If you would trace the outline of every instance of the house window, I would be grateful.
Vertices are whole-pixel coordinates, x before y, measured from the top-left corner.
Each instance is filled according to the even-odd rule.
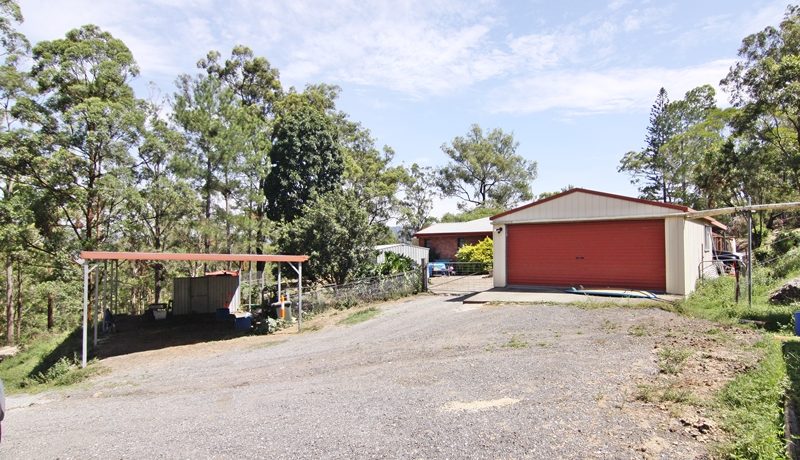
[[[459,249],[466,244],[466,239],[464,238],[458,238],[457,241],[457,248]]]
[[[712,250],[712,231],[711,227],[707,226],[703,229],[705,230],[705,235],[704,252],[708,252]]]

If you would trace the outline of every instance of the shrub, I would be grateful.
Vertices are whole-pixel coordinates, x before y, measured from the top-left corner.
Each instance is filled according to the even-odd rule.
[[[785,254],[800,244],[800,236],[794,230],[783,230],[777,233],[776,237],[772,243],[772,247],[776,256],[780,256]]]
[[[491,265],[493,261],[493,242],[491,238],[487,237],[485,239],[472,245],[466,245],[461,247],[456,254],[456,259],[460,262],[479,262],[487,265]]]

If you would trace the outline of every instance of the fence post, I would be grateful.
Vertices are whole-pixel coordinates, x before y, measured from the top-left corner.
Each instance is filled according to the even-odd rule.
[[[421,259],[422,263],[421,270],[422,268],[421,287],[421,292],[428,292],[428,260],[425,258]]]

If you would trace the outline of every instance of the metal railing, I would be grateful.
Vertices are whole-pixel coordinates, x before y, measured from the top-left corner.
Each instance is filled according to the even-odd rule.
[[[413,270],[403,273],[367,278],[340,285],[333,284],[329,285],[304,287],[303,298],[305,311],[321,312],[329,308],[348,308],[361,303],[394,299],[414,294],[420,291],[422,283],[420,270]]]
[[[426,274],[428,278],[428,291],[437,294],[467,294],[487,290],[493,288],[492,264],[477,262],[434,262],[428,264]]]

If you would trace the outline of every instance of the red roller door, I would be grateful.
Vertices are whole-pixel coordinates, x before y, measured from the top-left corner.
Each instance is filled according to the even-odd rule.
[[[507,278],[508,284],[517,285],[612,287],[664,291],[666,286],[665,241],[664,220],[648,220],[587,222],[547,224],[519,224],[506,226]]]

